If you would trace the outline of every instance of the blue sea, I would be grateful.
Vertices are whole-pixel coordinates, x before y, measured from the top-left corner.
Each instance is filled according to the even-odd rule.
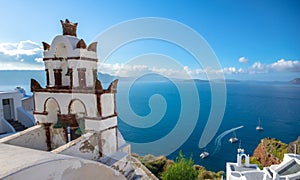
[[[232,136],[232,132],[222,137],[216,138],[222,133],[236,127],[245,126],[235,131],[237,138],[241,139],[241,146],[245,149],[246,153],[253,154],[254,150],[262,138],[269,137],[274,137],[286,143],[296,140],[300,133],[300,85],[293,85],[288,83],[272,82],[226,82],[226,107],[222,122],[216,134],[206,147],[206,150],[212,154],[209,158],[202,159],[198,156],[204,150],[199,148],[198,144],[211,110],[211,91],[209,82],[195,82],[197,90],[200,106],[199,113],[195,126],[192,128],[186,128],[191,122],[191,116],[186,116],[182,117],[184,125],[179,127],[179,131],[191,133],[181,146],[175,148],[174,152],[166,154],[168,158],[175,160],[181,150],[186,157],[192,156],[194,162],[207,168],[214,171],[225,170],[225,162],[234,162],[236,159],[236,154],[239,143],[230,144],[227,140]],[[182,93],[190,93],[189,83],[195,83],[182,81],[174,82],[163,79],[162,81],[152,82],[143,81],[137,82],[130,86],[128,97],[122,98],[127,94],[126,81],[120,81],[118,88],[117,101],[117,111],[123,113],[118,117],[119,128],[126,141],[137,144],[154,142],[165,137],[174,130],[179,119],[182,108]],[[158,122],[150,127],[135,127],[127,123],[128,119],[123,118],[129,117],[131,122],[141,121],[141,117],[145,117],[158,112],[162,113],[160,106],[155,104],[151,107],[151,99],[159,94],[164,100],[163,105],[166,104],[165,113],[158,119],[151,119]],[[147,147],[142,150],[134,145],[132,145],[132,151],[141,154],[147,154],[162,155],[157,154],[158,150],[171,146],[176,143],[176,139],[156,147]],[[0,85],[0,91],[12,89],[16,86],[22,86],[29,93],[29,82],[20,82],[7,85]],[[258,118],[260,118],[264,131],[259,132],[254,129],[258,123]],[[195,105],[192,103],[185,105],[187,109],[194,110]],[[134,120],[134,116],[126,116],[127,111],[132,111],[127,113],[135,114],[138,118]],[[181,94],[176,83],[180,83]]]
[[[188,157],[192,156],[195,163],[205,166],[207,169],[215,171],[225,170],[225,166],[226,162],[236,162],[237,149],[239,145],[244,148],[246,153],[252,155],[257,146],[262,138],[269,137],[276,138],[286,143],[296,140],[300,133],[300,85],[293,85],[288,83],[264,82],[226,82],[227,95],[226,106],[224,116],[221,124],[213,140],[206,146],[206,151],[213,155],[201,160],[199,156],[203,150],[198,147],[199,141],[211,110],[211,91],[209,82],[196,82],[200,104],[200,113],[196,125],[194,129],[186,129],[182,127],[182,131],[191,131],[189,138],[175,151],[166,157],[175,160],[180,150]],[[181,109],[181,96],[175,84],[171,82],[154,82],[152,83],[138,82],[132,85],[129,92],[129,103],[133,112],[140,116],[147,116],[151,111],[149,104],[150,97],[155,94],[160,94],[165,100],[167,104],[166,113],[158,123],[151,127],[147,128],[138,128],[130,125],[119,118],[119,128],[126,140],[131,142],[140,143],[154,142],[162,138],[172,131],[178,121]],[[133,152],[137,151],[141,154],[152,154],[159,155],[156,150],[162,148],[166,148],[175,142],[170,142],[166,144],[155,148],[151,147],[140,150],[140,148],[135,149],[134,145],[131,147]],[[235,131],[237,138],[241,140],[241,143],[229,143],[228,139],[233,136],[233,132],[221,137],[219,135],[226,131],[239,126],[245,126]],[[255,129],[258,124],[259,117],[264,130],[259,132]],[[186,123],[190,123],[190,117],[188,116],[182,118]],[[119,110],[123,108],[124,103],[117,101]],[[120,88],[117,96],[123,96],[122,88]],[[190,104],[188,108],[194,108],[194,104]],[[188,89],[185,89],[186,93],[190,93]],[[177,82],[185,84],[190,82]],[[136,121],[141,120],[137,117]]]

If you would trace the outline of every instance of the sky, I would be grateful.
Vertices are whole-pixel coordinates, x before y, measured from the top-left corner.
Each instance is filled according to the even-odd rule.
[[[217,57],[221,69],[214,69],[201,65],[189,51],[175,44],[157,39],[142,39],[125,44],[118,49],[107,59],[99,65],[99,72],[122,76],[138,76],[149,72],[161,74],[165,76],[179,78],[186,74],[193,78],[205,79],[207,73],[222,73],[229,79],[252,80],[288,81],[300,76],[300,1],[294,0],[259,0],[247,1],[233,0],[227,1],[223,0],[201,1],[162,1],[158,0],[100,1],[79,0],[51,1],[46,2],[30,0],[26,1],[16,0],[0,1],[0,70],[17,70],[26,69],[34,70],[43,69],[42,54],[42,40],[51,44],[53,38],[62,33],[61,25],[59,21],[67,18],[73,22],[78,22],[77,36],[84,39],[87,44],[91,43],[102,33],[123,22],[146,17],[167,19],[181,24],[191,29],[200,35],[207,43]],[[107,45],[100,42],[100,48]],[[184,33],[177,36],[188,37]],[[177,31],[171,28],[170,33]],[[114,41],[116,37],[109,37]],[[123,32],[129,34],[133,32]],[[155,27],[159,29],[164,27]]]

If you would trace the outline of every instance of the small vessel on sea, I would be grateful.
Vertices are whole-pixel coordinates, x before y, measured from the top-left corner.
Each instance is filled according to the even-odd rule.
[[[209,153],[206,151],[205,151],[201,153],[200,156],[202,159],[203,159],[209,156]]]
[[[209,156],[210,155],[207,151],[205,147],[204,150],[200,155],[201,158],[203,159]]]
[[[238,137],[237,139],[236,134],[234,130],[233,133],[233,138],[232,136],[229,140],[230,143],[234,143],[238,141]]]
[[[261,125],[260,119],[258,119],[258,126],[256,128],[257,131],[262,131],[263,129],[263,127]]]

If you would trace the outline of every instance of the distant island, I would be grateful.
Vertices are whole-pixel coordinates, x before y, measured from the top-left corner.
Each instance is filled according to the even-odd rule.
[[[300,84],[300,78],[296,78],[292,80],[289,82],[292,84]]]

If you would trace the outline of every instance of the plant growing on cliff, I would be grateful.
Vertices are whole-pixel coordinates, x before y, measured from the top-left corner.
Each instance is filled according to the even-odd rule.
[[[267,140],[266,138],[264,145],[265,143],[266,150],[267,148],[268,153],[272,154],[273,156],[277,158],[281,161],[282,161],[285,153],[287,153],[288,149],[288,145],[274,138],[268,138]]]
[[[166,171],[162,173],[162,179],[165,180],[171,180],[178,179],[176,180],[191,179],[196,179],[198,175],[198,172],[193,166],[194,163],[191,157],[188,159],[185,158],[181,151],[180,150],[179,155],[176,159],[176,162],[167,167]]]
[[[253,164],[257,164],[260,169],[263,169],[263,167],[259,160],[255,157],[251,157],[250,159],[250,163]]]

